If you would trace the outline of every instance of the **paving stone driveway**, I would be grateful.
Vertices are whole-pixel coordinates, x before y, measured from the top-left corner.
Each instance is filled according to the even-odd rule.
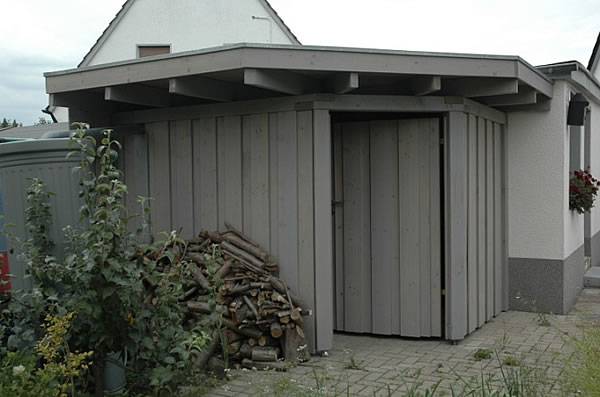
[[[240,370],[231,372],[233,380],[211,391],[209,396],[292,395],[357,395],[374,396],[405,395],[413,385],[418,385],[420,391],[441,381],[438,391],[450,391],[451,383],[459,390],[467,382],[491,376],[496,384],[501,380],[500,363],[512,358],[519,362],[524,363],[530,377],[534,377],[543,384],[547,395],[559,394],[558,381],[560,376],[563,356],[569,355],[569,345],[565,342],[584,326],[593,326],[600,323],[600,289],[585,289],[576,306],[569,315],[548,316],[549,325],[540,325],[544,318],[532,313],[516,312],[505,312],[456,345],[440,340],[424,340],[335,334],[334,347],[327,357],[315,357],[309,362],[292,369],[285,373],[263,372]],[[488,349],[494,352],[491,359],[475,360],[474,353],[479,349]]]

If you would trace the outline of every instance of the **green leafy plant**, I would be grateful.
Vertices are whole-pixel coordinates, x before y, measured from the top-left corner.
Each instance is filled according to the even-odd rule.
[[[600,396],[600,328],[584,328],[580,337],[571,339],[567,342],[573,350],[572,354],[564,360],[564,369],[561,378],[564,391],[569,395],[596,396]]]
[[[87,371],[92,352],[71,352],[67,340],[74,313],[68,313],[63,316],[52,316],[48,315],[44,326],[45,334],[36,347],[37,355],[32,348],[19,352],[7,352],[0,362],[0,395],[4,396],[25,397],[33,396],[46,397],[66,397],[68,391],[71,396],[76,396],[75,385],[75,380]],[[43,360],[43,364],[38,364],[39,360]]]
[[[518,367],[521,363],[522,362],[513,356],[508,356],[504,358],[503,363],[505,366]]]
[[[600,186],[600,182],[591,175],[589,169],[583,170],[576,170],[571,173],[569,188],[569,208],[576,211],[580,214],[590,211],[594,206],[594,202]]]
[[[127,230],[128,214],[122,204],[127,191],[121,172],[116,166],[120,144],[112,138],[110,130],[104,131],[100,142],[87,134],[88,125],[79,124],[70,141],[71,148],[76,149],[69,155],[78,157],[78,163],[73,171],[78,177],[81,203],[79,225],[65,228],[66,249],[64,259],[60,261],[50,255],[52,243],[47,237],[51,219],[50,196],[41,180],[32,180],[28,193],[29,206],[26,212],[28,238],[23,241],[12,238],[13,244],[21,249],[20,257],[26,264],[26,272],[33,282],[30,291],[14,291],[8,311],[4,314],[3,327],[9,325],[11,332],[7,342],[7,350],[16,350],[34,346],[43,334],[43,320],[48,313],[64,314],[76,311],[67,339],[71,351],[93,350],[95,395],[104,395],[104,366],[108,360],[121,367],[125,365],[108,358],[109,353],[127,350],[132,358],[127,368],[134,385],[130,388],[153,394],[174,392],[191,368],[191,356],[201,351],[209,337],[202,329],[184,329],[184,313],[178,299],[183,295],[184,280],[191,278],[186,261],[174,260],[171,247],[185,244],[174,232],[166,234],[165,240],[155,244],[150,232],[148,199],[139,198],[145,216],[136,234]]]
[[[474,353],[473,356],[476,361],[486,360],[491,358],[492,354],[491,350],[483,348],[479,348],[481,349],[477,349]]]

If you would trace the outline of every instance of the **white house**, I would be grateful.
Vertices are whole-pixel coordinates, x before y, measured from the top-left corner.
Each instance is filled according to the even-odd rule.
[[[148,56],[183,52],[241,42],[255,43],[300,45],[299,41],[272,7],[267,0],[131,0],[127,0],[103,33],[82,60],[78,67],[89,66],[133,59]],[[68,121],[68,113],[65,108],[55,107],[51,109],[59,121]]]

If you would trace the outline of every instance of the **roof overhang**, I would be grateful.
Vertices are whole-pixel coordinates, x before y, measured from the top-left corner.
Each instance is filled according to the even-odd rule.
[[[538,69],[554,80],[566,80],[578,89],[590,100],[592,100],[597,103],[600,103],[600,83],[586,67],[577,61],[568,61],[570,62],[565,62],[547,65],[539,66]]]
[[[517,56],[504,56],[439,53],[308,46],[238,44],[190,52],[166,55],[55,72],[45,74],[47,91],[51,96],[51,105],[64,106],[84,100],[98,103],[107,101],[131,111],[132,107],[143,108],[170,107],[207,103],[260,99],[285,95],[300,95],[326,93],[341,94],[439,96],[457,96],[466,97],[489,106],[504,109],[513,106],[530,105],[552,97],[553,83],[547,76]]]

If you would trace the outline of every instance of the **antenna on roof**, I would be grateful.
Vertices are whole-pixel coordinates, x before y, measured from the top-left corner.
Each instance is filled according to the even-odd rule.
[[[273,22],[271,18],[267,17],[255,16],[253,14],[252,19],[255,20],[263,20],[269,22],[269,43],[270,45],[273,41]]]

